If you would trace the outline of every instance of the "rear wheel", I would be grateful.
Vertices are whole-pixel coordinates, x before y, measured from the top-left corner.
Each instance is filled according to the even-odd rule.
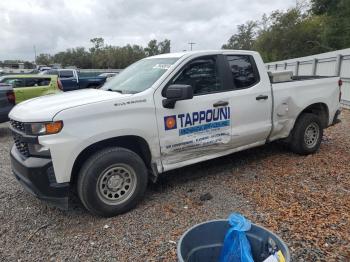
[[[103,150],[96,153],[87,160],[80,171],[78,179],[78,195],[85,207],[91,212],[100,216],[110,217],[130,210],[140,201],[147,187],[147,169],[142,159],[134,152],[124,148],[120,148],[116,147]]]
[[[306,113],[301,115],[298,119],[292,132],[292,136],[290,146],[293,152],[303,155],[310,154],[315,152],[319,149],[321,142],[323,134],[323,127],[321,121],[317,115],[309,113]]]

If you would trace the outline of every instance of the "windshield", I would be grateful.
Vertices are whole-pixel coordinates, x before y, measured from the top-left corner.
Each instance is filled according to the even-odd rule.
[[[173,64],[179,59],[177,58],[152,58],[150,59],[144,59],[137,62],[131,65],[124,70],[119,74],[103,85],[102,90],[114,91],[122,93],[132,94],[144,91],[152,86],[169,68]]]

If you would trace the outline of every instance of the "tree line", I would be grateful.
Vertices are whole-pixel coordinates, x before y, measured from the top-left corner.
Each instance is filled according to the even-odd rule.
[[[265,62],[275,61],[311,55],[350,47],[350,0],[311,0],[309,1],[299,1],[296,7],[283,11],[275,11],[269,15],[263,15],[261,19],[254,21],[249,21],[243,24],[237,26],[237,33],[231,36],[226,44],[221,47],[224,49],[233,49],[254,50],[260,52]]]
[[[39,54],[36,59],[36,64],[48,65],[55,64],[59,64],[64,67],[69,66],[75,66],[82,69],[89,68],[93,68],[97,69],[102,68],[114,68],[121,69],[126,67],[132,63],[145,57],[170,52],[170,40],[166,39],[159,42],[156,40],[151,40],[145,48],[139,45],[132,45],[128,44],[125,46],[118,46],[106,45],[103,38],[94,38],[90,40],[92,47],[87,50],[83,47],[71,48],[53,55],[49,54]]]

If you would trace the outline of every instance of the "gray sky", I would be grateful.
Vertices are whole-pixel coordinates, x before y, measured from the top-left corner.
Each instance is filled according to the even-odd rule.
[[[295,0],[200,0],[172,0],[168,1],[142,0],[0,0],[0,60],[11,59],[23,59],[34,60],[33,46],[35,45],[38,53],[49,53],[53,54],[71,47],[83,46],[87,48],[91,46],[89,39],[96,37],[104,37],[105,43],[113,45],[137,44],[145,46],[152,39],[162,40],[166,38],[171,40],[171,51],[174,52],[189,49],[188,41],[197,43],[193,49],[219,49],[236,30],[236,25],[241,24],[249,20],[259,19],[265,13],[269,13],[277,9],[286,9],[295,5]]]

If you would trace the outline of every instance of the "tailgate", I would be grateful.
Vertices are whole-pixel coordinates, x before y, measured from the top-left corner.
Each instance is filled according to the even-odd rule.
[[[0,83],[0,108],[3,108],[11,105],[8,100],[7,95],[8,92],[12,90],[13,90],[11,85],[5,84]]]

